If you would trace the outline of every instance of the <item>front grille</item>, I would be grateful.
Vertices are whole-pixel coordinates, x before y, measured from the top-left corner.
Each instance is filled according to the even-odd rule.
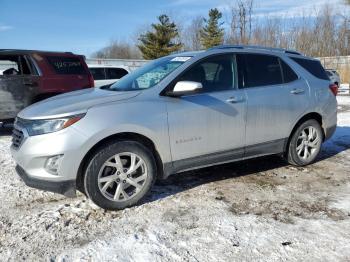
[[[22,144],[24,139],[24,135],[23,131],[22,131],[15,125],[13,129],[12,136],[12,147],[16,149],[19,149]]]

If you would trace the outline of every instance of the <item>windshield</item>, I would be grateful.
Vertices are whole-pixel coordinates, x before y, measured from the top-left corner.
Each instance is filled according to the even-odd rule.
[[[112,85],[109,89],[117,91],[124,91],[141,90],[150,88],[154,86],[160,82],[168,75],[185,62],[192,57],[163,57],[165,58],[158,59],[145,65],[122,78],[117,82]]]

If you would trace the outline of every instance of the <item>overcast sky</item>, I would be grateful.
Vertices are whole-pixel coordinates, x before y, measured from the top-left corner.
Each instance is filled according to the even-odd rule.
[[[217,7],[225,13],[228,8],[234,4],[235,0],[129,0],[62,0],[58,1],[40,0],[16,0],[0,0],[0,48],[40,49],[45,50],[71,51],[82,54],[88,55],[104,46],[112,39],[130,41],[137,31],[156,21],[157,16],[162,13],[168,13],[177,20],[185,23],[195,16],[201,15],[205,16],[210,8]],[[260,16],[294,17],[303,14],[313,16],[316,10],[327,3],[340,12],[350,11],[341,4],[343,0],[255,0],[255,15]]]

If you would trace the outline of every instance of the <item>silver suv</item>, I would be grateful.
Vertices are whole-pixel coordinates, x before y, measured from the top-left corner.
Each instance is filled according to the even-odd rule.
[[[291,164],[301,166],[312,163],[320,152],[321,144],[333,134],[337,120],[336,86],[332,85],[320,62],[294,51],[250,46],[219,46],[206,51],[175,54],[155,60],[126,76],[108,89],[92,89],[63,94],[32,105],[18,114],[13,133],[12,155],[17,163],[17,172],[28,186],[55,192],[74,197],[77,188],[100,207],[111,210],[120,209],[136,204],[149,192],[156,179],[166,179],[169,175],[187,170],[266,155],[279,154]]]

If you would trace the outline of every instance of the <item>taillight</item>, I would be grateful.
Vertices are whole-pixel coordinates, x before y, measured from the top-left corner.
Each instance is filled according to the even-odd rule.
[[[330,84],[329,87],[332,92],[334,95],[335,97],[338,93],[338,85],[334,84]]]
[[[90,87],[94,87],[94,79],[92,75],[93,74],[88,74],[88,78]]]

